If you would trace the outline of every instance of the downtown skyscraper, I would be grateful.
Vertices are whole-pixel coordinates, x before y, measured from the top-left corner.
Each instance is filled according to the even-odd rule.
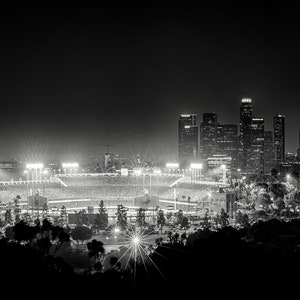
[[[180,168],[187,168],[191,162],[195,161],[198,157],[199,149],[199,131],[197,123],[197,114],[180,114],[178,121],[178,153]]]
[[[251,127],[253,115],[252,99],[248,98],[243,98],[241,102],[240,113],[240,133],[239,137],[240,147],[240,165],[243,171],[246,171],[249,166],[249,161],[251,153],[252,138],[251,137]]]
[[[203,113],[203,119],[200,125],[200,153],[201,159],[206,159],[214,154],[216,154],[217,150],[217,131],[218,121],[217,114],[215,113]]]
[[[220,154],[226,155],[230,157],[231,157],[231,168],[235,171],[238,167],[238,126],[235,124],[219,124],[217,127],[217,153]]]
[[[273,131],[265,131],[264,140],[264,173],[267,174],[271,174],[271,170],[275,167],[275,148],[273,136]]]
[[[276,166],[278,166],[285,161],[285,116],[281,114],[277,114],[279,115],[274,116],[273,121],[274,142],[275,148],[275,160]]]
[[[251,127],[251,148],[250,146],[251,151],[249,156],[249,160],[247,163],[247,167],[249,167],[249,172],[253,174],[259,174],[264,171],[264,138],[265,134],[264,125],[264,118],[258,117],[254,117],[252,118]]]

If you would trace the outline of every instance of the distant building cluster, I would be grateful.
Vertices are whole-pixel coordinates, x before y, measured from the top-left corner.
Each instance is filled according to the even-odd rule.
[[[200,160],[207,168],[216,168],[217,166],[226,165],[228,170],[232,172],[241,172],[244,174],[270,174],[273,168],[282,169],[292,167],[299,164],[300,149],[296,155],[285,152],[285,116],[281,114],[275,115],[273,119],[273,131],[265,131],[265,119],[254,114],[252,99],[248,98],[241,99],[240,114],[240,120],[239,129],[237,124],[219,124],[217,113],[203,113],[202,118],[202,122],[198,123],[197,114],[180,114],[178,122],[178,130],[179,160],[181,169],[189,167],[190,163]],[[299,129],[299,150],[300,148],[300,127]]]

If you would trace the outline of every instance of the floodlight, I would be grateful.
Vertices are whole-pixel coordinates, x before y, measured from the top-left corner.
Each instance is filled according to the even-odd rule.
[[[226,165],[224,164],[222,164],[221,167],[223,170],[226,169]]]
[[[120,230],[117,226],[114,230],[115,233],[119,233],[120,231]]]
[[[286,178],[288,181],[291,177],[291,175],[290,174],[286,174]]]
[[[191,163],[191,167],[190,165],[191,169],[202,169],[203,165],[200,163]]]
[[[79,164],[77,163],[62,163],[62,167],[65,169],[72,168],[78,168]]]
[[[173,169],[178,168],[179,168],[179,164],[177,163],[166,163],[166,167],[169,168],[173,168],[171,169],[175,168]]]
[[[33,170],[41,169],[39,170],[43,169],[44,165],[41,163],[27,163],[26,165],[26,169],[35,169]]]
[[[133,172],[134,175],[141,175],[142,174],[142,170],[140,169],[134,169]]]

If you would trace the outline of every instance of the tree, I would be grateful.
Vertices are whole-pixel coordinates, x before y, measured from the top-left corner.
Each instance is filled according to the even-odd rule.
[[[270,205],[273,203],[271,199],[269,194],[265,193],[264,193],[262,194],[261,194],[258,200],[259,200],[259,204],[264,208],[262,209],[267,209],[269,208],[269,204]]]
[[[157,224],[160,228],[162,234],[163,226],[165,225],[166,221],[163,210],[158,210],[157,213]]]
[[[13,222],[12,216],[12,212],[11,209],[7,209],[5,213],[5,214],[4,218],[6,223],[8,224],[12,224]]]
[[[7,239],[12,240],[14,240],[14,229],[13,231],[14,227],[12,226],[8,226],[10,227],[6,227],[5,231],[5,235]]]
[[[91,214],[94,212],[94,206],[88,206],[87,209],[88,213]]]
[[[5,221],[0,218],[0,228],[3,228],[5,225],[6,224]]]
[[[229,225],[229,221],[228,220],[229,216],[228,215],[225,211],[224,208],[222,208],[220,214],[220,222],[222,227],[226,227],[225,226]]]
[[[210,224],[211,226],[210,221],[209,211],[207,208],[203,219],[203,224],[204,228],[210,228]]]
[[[104,244],[100,241],[93,239],[92,241],[87,243],[87,245],[88,253],[89,257],[94,259],[94,269],[98,270],[99,272],[102,268],[102,261],[104,257],[105,252],[105,248],[103,246]]]
[[[106,214],[101,214],[97,213],[95,216],[95,218],[94,222],[96,226],[97,229],[103,230],[107,228],[108,222],[108,215]]]
[[[62,245],[70,241],[70,236],[62,227],[56,226],[52,226],[51,224],[51,237],[52,241],[56,241],[56,245],[53,255],[54,257],[56,253],[62,246]],[[46,224],[45,224],[46,226],[48,225]],[[44,222],[43,225],[44,227]]]
[[[103,230],[107,228],[108,224],[108,215],[104,206],[104,203],[102,199],[99,204],[99,208],[98,209],[99,213],[96,214],[95,219],[95,225],[101,230]]]
[[[136,220],[138,226],[143,227],[146,225],[145,216],[145,212],[146,210],[142,208],[139,208],[137,215]]]
[[[89,225],[89,220],[87,214],[85,210],[80,210],[79,212],[75,214],[75,223],[77,226],[88,225]]]
[[[77,226],[71,231],[71,235],[72,239],[78,241],[76,242],[81,241],[83,245],[84,240],[85,241],[91,239],[92,235],[92,230],[89,228],[85,226],[79,226],[81,225]]]
[[[277,181],[278,179],[278,173],[277,169],[273,168],[272,170],[271,168],[271,180],[273,181]]]
[[[177,212],[177,219],[176,223],[180,225],[182,223],[183,217],[183,212],[184,211],[180,210]]]
[[[24,219],[25,223],[29,223],[28,224],[32,222],[32,220],[31,215],[27,212],[26,211],[23,215],[23,221]]]
[[[184,216],[181,221],[181,224],[180,224],[182,228],[184,228],[188,227],[189,222],[187,217],[185,216]]]
[[[20,212],[21,214],[20,199],[21,199],[20,195],[18,195],[13,199],[14,203],[14,213],[16,217],[19,216]]]
[[[127,225],[127,209],[121,204],[122,205],[118,205],[117,210],[117,214],[116,212],[117,218],[117,226],[118,226],[124,230],[126,229]]]
[[[30,226],[25,222],[22,219],[20,222],[15,225],[13,229],[14,233],[14,237],[16,241],[20,242],[24,242],[28,244],[31,244],[32,240],[34,239],[35,235],[39,229],[37,226]]]

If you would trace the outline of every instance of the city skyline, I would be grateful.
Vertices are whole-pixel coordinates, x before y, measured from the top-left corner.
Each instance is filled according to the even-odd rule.
[[[158,156],[168,155],[175,158],[177,154],[177,118],[178,114],[216,112],[221,124],[239,124],[239,113],[240,99],[244,97],[251,98],[258,114],[265,118],[265,130],[272,130],[273,115],[282,114],[286,115],[286,151],[296,153],[298,146],[298,131],[299,121],[296,113],[299,108],[300,91],[298,85],[300,77],[298,70],[299,58],[298,9],[277,1],[268,6],[256,3],[205,5],[199,8],[186,5],[154,6],[147,7],[126,5],[118,7],[107,4],[102,7],[85,4],[50,6],[19,6],[8,4],[2,8],[1,27],[3,38],[0,95],[3,113],[0,122],[1,156],[14,156],[26,161],[31,153],[43,153],[49,157],[56,155],[80,157],[84,155],[93,156],[104,153],[105,149],[97,147],[92,144],[117,144],[116,152],[129,154],[150,152]]]

